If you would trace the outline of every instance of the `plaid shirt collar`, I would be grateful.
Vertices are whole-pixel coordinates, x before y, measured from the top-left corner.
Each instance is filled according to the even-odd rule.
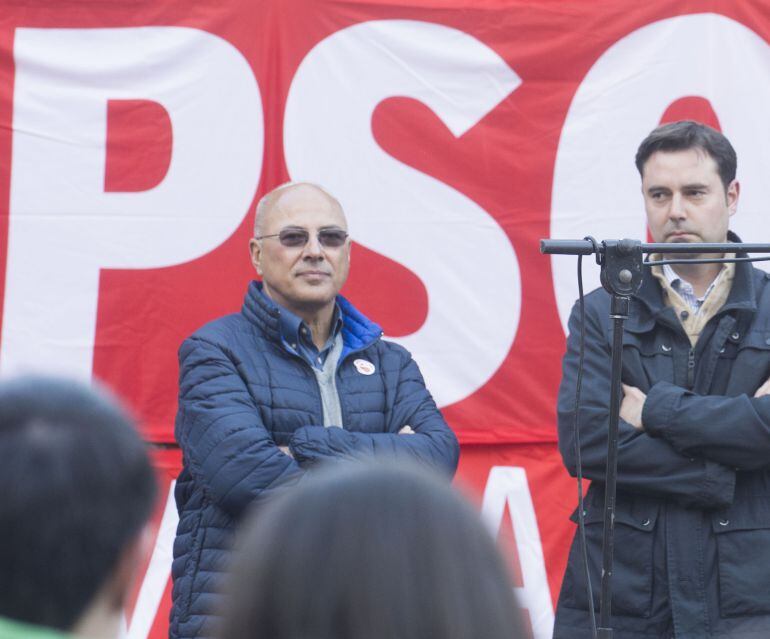
[[[669,264],[662,265],[662,273],[672,289],[676,291],[679,295],[696,314],[699,311],[704,302],[725,276],[731,265],[727,264],[723,264],[720,271],[701,297],[697,297],[691,284],[679,276]],[[735,255],[725,255],[725,257],[731,257]]]

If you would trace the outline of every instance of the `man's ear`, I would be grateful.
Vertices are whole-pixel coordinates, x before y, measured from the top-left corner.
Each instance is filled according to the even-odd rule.
[[[737,212],[737,207],[740,194],[740,184],[737,180],[733,180],[728,186],[726,193],[726,200],[730,217]]]
[[[262,276],[261,261],[261,246],[258,240],[251,238],[249,242],[249,248],[252,265],[253,265],[258,275]]]
[[[731,217],[737,213],[738,209],[738,200],[741,194],[741,186],[739,180],[733,180],[727,187],[725,194],[725,199],[727,202],[727,209]]]

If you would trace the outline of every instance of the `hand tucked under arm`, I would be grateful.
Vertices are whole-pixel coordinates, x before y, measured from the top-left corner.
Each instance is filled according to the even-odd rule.
[[[770,394],[770,378],[767,379],[757,390],[754,394],[754,397],[757,398]]]
[[[622,384],[624,395],[620,407],[620,418],[628,423],[638,430],[643,431],[644,427],[642,420],[642,413],[647,395],[639,389],[635,387],[624,384]]]

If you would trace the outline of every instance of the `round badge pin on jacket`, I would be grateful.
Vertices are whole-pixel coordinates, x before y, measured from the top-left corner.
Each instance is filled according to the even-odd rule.
[[[361,359],[356,359],[353,363],[359,373],[365,375],[372,375],[375,371],[375,365],[367,360]]]

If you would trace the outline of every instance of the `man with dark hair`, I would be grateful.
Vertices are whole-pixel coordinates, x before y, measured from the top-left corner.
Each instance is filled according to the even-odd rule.
[[[693,263],[656,266],[645,272],[642,287],[633,298],[624,336],[623,399],[621,403],[611,625],[616,639],[699,639],[707,637],[746,639],[770,636],[770,462],[770,276],[746,262],[706,264],[694,263],[695,254],[667,254]],[[731,144],[721,133],[696,122],[679,122],[658,127],[643,141],[636,156],[649,229],[654,242],[688,243],[740,241],[728,228],[729,218],[736,212],[740,188],[735,178],[736,156]],[[609,294],[600,289],[585,297],[585,365],[578,423],[584,475],[592,480],[585,507],[587,550],[595,604],[598,608],[609,395],[611,330]],[[570,553],[556,617],[555,638],[578,639],[591,637],[585,574],[577,534]],[[571,316],[559,398],[559,447],[569,472],[576,473],[574,405],[579,355],[580,315],[577,305]]]
[[[156,493],[155,475],[144,445],[124,411],[107,395],[73,382],[50,378],[24,377],[0,383],[0,485],[4,490],[0,503],[0,634],[4,639],[70,633],[84,637],[118,637],[124,605],[143,549],[144,531],[152,510]]]
[[[253,238],[249,244],[252,265],[263,280],[250,283],[241,312],[212,321],[187,339],[180,348],[180,391],[175,433],[183,452],[183,469],[175,489],[180,518],[174,549],[171,637],[214,636],[222,578],[226,572],[233,532],[248,506],[304,479],[316,464],[354,458],[408,459],[453,475],[460,447],[433,400],[411,355],[401,346],[382,340],[382,330],[338,293],[348,276],[351,247],[345,215],[339,202],[318,185],[290,182],[266,194],[258,204]]]

